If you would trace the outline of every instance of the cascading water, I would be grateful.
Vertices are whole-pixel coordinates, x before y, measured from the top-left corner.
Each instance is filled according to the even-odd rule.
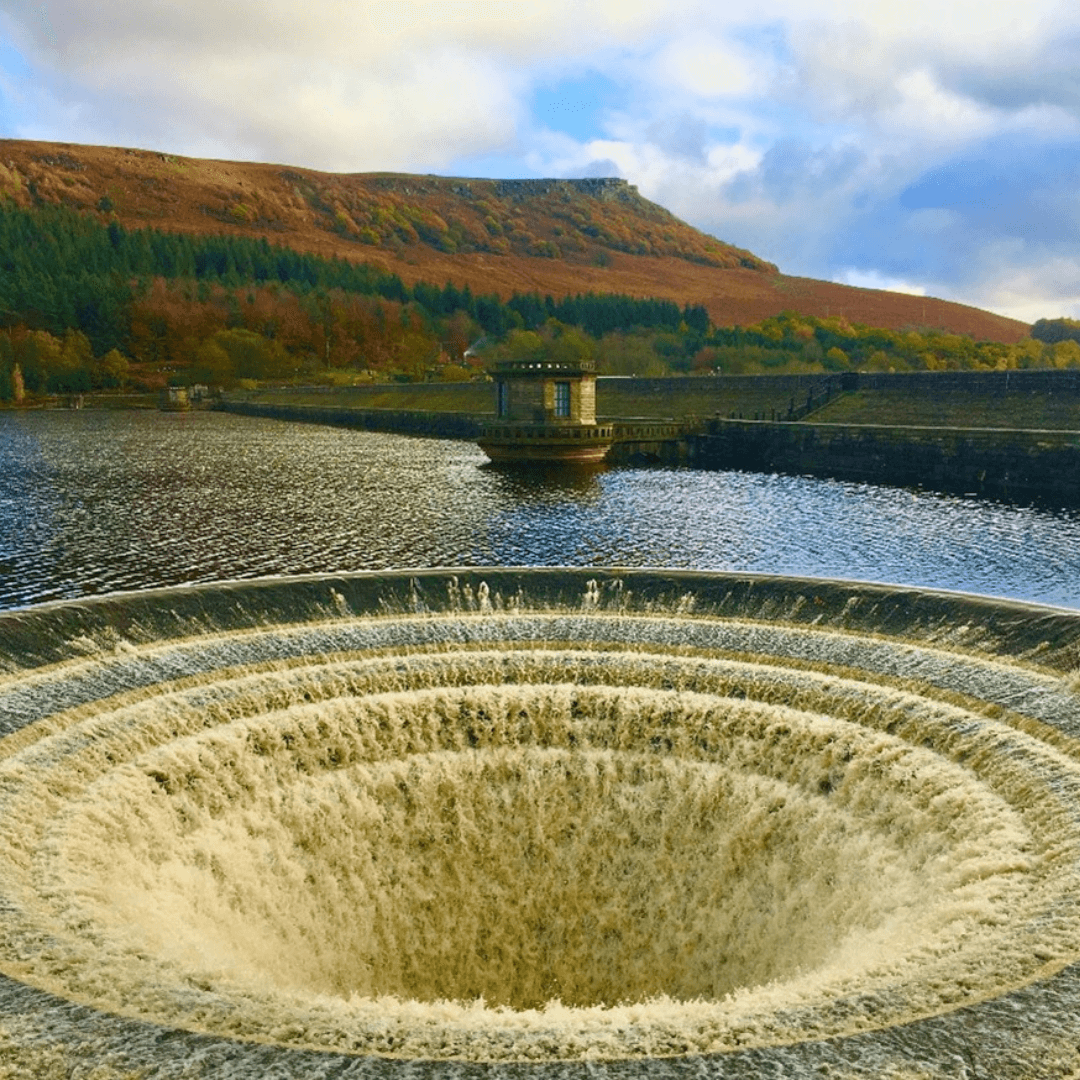
[[[21,1074],[162,1077],[371,1077],[424,1067],[426,1073],[758,1077],[1065,1077],[1080,1071],[1080,675],[1080,614],[947,594],[831,582],[697,573],[495,569],[288,579],[121,595],[0,615],[0,1060]]]

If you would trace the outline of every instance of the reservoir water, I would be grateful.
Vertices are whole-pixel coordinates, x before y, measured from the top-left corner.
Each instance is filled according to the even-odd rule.
[[[1080,608],[1080,513],[802,477],[666,468],[614,468],[586,474],[499,470],[472,443],[422,439],[208,413],[41,411],[0,415],[0,608],[95,593],[276,574],[457,565],[661,566],[849,578],[952,589]]]

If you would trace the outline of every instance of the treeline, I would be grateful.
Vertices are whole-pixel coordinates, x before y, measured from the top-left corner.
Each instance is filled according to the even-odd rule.
[[[951,370],[993,370],[1080,367],[1080,343],[1073,338],[1038,339],[1034,336],[1015,344],[975,341],[967,336],[928,329],[891,330],[850,323],[842,317],[822,318],[785,312],[751,326],[714,329],[693,362],[696,370],[717,370],[730,373],[880,371]]]
[[[406,285],[398,276],[364,264],[300,253],[259,239],[229,236],[193,236],[107,226],[60,206],[30,211],[9,207],[0,212],[0,324],[8,327],[6,355],[20,367],[27,390],[49,391],[78,384],[101,385],[93,362],[115,351],[143,365],[189,370],[190,377],[276,378],[355,366],[385,376],[420,377],[434,369],[455,377],[468,372],[466,351],[476,339],[501,340],[514,329],[535,329],[553,319],[595,335],[643,328],[700,334],[709,327],[706,309],[656,300],[593,294],[558,299],[518,293],[505,302],[496,294],[474,295],[468,286]],[[55,357],[73,332],[88,345],[94,361],[85,361],[80,377]],[[239,331],[253,332],[265,340],[259,351]],[[48,357],[40,363],[31,353]]]
[[[1055,319],[1039,319],[1033,325],[1031,331],[1031,337],[1046,343],[1053,344],[1065,341],[1072,341],[1080,343],[1080,321],[1067,318],[1059,318]]]
[[[30,331],[19,327],[14,332],[0,331],[0,400],[21,400],[26,393],[35,394],[81,393],[96,389],[120,388],[128,381],[130,366],[126,357],[117,348],[95,357],[87,336],[78,330],[69,330],[59,339],[46,331]]]
[[[556,300],[547,295],[542,301],[538,294],[513,295],[507,306],[520,317],[522,329],[536,331],[551,318],[561,324],[577,327],[598,338],[610,333],[630,331],[636,328],[677,332],[682,328],[699,338],[707,334],[711,326],[707,310],[701,305],[686,305],[682,308],[672,301],[657,299],[639,299],[617,294],[581,294]]]
[[[1029,338],[1014,344],[979,342],[963,335],[925,329],[892,330],[850,323],[842,317],[823,318],[784,312],[749,326],[712,328],[700,335],[683,320],[678,333],[662,330],[613,331],[595,340],[575,337],[553,323],[539,327],[539,333],[513,332],[497,347],[498,356],[564,354],[571,339],[580,354],[593,357],[602,373],[659,377],[671,374],[810,374],[853,371],[1006,370],[1037,368],[1080,368],[1080,341],[1064,337],[1051,342]]]
[[[414,283],[370,265],[297,252],[259,239],[126,230],[54,205],[26,210],[10,205],[0,208],[0,399],[124,386],[149,389],[170,381],[231,386],[239,380],[472,378],[497,356],[567,354],[593,357],[602,373],[636,375],[1002,368],[1080,366],[1080,325],[1068,320],[1040,320],[1031,339],[1012,346],[927,330],[895,331],[788,313],[745,327],[714,328],[703,306],[606,294],[564,296],[474,294],[467,285]]]

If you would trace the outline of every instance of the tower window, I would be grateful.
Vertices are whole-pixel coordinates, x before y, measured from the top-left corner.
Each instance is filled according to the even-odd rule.
[[[556,382],[554,385],[554,416],[557,418],[566,418],[570,417],[570,411],[571,395],[569,382]]]

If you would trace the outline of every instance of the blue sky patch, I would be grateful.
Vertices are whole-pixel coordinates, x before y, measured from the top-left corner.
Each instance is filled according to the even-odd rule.
[[[9,43],[0,40],[0,68],[5,74],[17,77],[26,77],[32,74],[32,68],[21,52]]]
[[[512,178],[534,178],[539,174],[525,165],[520,155],[512,150],[507,152],[458,158],[437,170],[439,175],[474,178],[483,177]]]
[[[794,61],[789,44],[787,27],[780,21],[737,28],[729,34],[730,39],[741,43],[757,54],[763,54],[780,63],[793,63]]]
[[[1080,216],[1076,208],[1076,192],[1080,186],[1080,147],[1073,144],[1019,145],[997,141],[980,148],[979,155],[958,159],[931,170],[902,192],[898,201],[903,210],[948,210],[961,216],[970,224],[979,224],[983,229],[1041,241],[1080,239]]]
[[[9,83],[16,80],[24,80],[32,74],[32,68],[21,53],[10,44],[0,40],[0,135],[11,137],[16,135],[18,128],[17,111],[9,101],[6,89]]]
[[[557,83],[537,87],[533,94],[530,111],[536,125],[562,133],[582,142],[604,135],[604,121],[606,114],[625,105],[626,97],[624,89],[607,77],[598,72],[592,71],[582,77],[563,80]]]

